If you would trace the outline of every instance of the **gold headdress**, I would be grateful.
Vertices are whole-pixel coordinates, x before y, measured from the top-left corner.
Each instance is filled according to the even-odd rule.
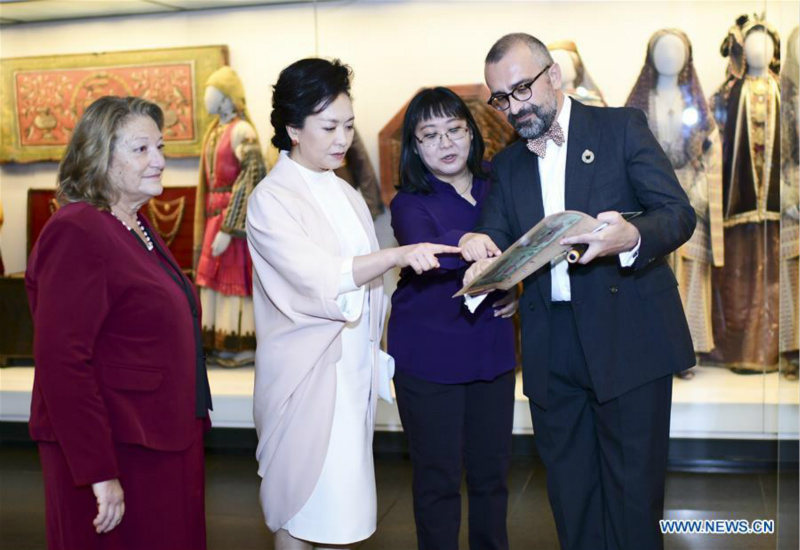
[[[244,88],[240,79],[235,71],[230,66],[223,66],[210,75],[205,84],[206,87],[211,86],[218,89],[229,98],[230,98],[237,112],[241,114],[246,120],[251,121],[247,109]]]
[[[745,14],[740,16],[729,30],[720,47],[720,52],[723,57],[729,57],[728,75],[738,79],[743,78],[746,71],[746,60],[744,54],[744,42],[748,35],[755,30],[764,30],[774,43],[774,54],[769,63],[769,70],[776,75],[780,72],[780,38],[777,30],[765,20],[764,13],[760,16],[755,13],[751,15]]]

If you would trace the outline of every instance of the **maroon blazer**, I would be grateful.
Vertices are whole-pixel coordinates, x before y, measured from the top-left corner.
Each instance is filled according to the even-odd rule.
[[[119,477],[113,442],[137,444],[154,450],[185,451],[196,437],[196,416],[206,416],[208,389],[199,341],[199,301],[193,285],[184,277],[162,239],[148,227],[148,231],[157,249],[148,253],[142,242],[113,216],[82,202],[64,206],[47,222],[29,258],[26,285],[34,322],[35,373],[29,429],[33,440],[59,442],[77,486]]]

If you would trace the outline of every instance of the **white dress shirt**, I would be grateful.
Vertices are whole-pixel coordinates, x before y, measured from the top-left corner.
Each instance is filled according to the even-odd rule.
[[[564,135],[564,145],[558,146],[551,140],[547,140],[545,158],[538,158],[538,165],[545,217],[565,210],[565,177],[569,136],[569,126],[572,100],[564,95],[564,101],[557,120],[561,127]],[[571,301],[571,290],[568,269],[568,265],[563,256],[551,263],[551,301]],[[627,267],[633,264],[638,254],[640,241],[633,250],[619,254],[620,262],[623,267]]]

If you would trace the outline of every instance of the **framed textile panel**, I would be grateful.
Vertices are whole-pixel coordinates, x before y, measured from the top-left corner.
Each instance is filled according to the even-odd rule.
[[[476,121],[486,145],[485,160],[490,160],[494,155],[516,139],[517,135],[505,116],[489,106],[486,102],[491,94],[489,90],[484,84],[470,84],[466,85],[446,86],[464,100]],[[396,192],[396,187],[399,183],[399,164],[401,148],[403,118],[409,103],[410,98],[382,129],[379,133],[379,158],[382,201],[388,205]]]
[[[197,188],[193,186],[179,186],[175,187],[164,187],[163,193],[147,202],[139,211],[149,222],[167,244],[182,269],[187,272],[193,270],[193,232],[196,194]],[[55,198],[55,191],[51,189],[30,189],[28,193],[27,208],[27,252],[30,253],[45,224],[58,207]]]
[[[165,113],[165,155],[174,157],[199,156],[204,132],[211,120],[203,108],[204,86],[208,76],[228,61],[227,45],[199,47],[2,59],[0,63],[0,129],[3,137],[0,143],[0,163],[14,162],[59,161],[75,125],[85,110],[94,100],[106,95],[142,97],[158,104]]]

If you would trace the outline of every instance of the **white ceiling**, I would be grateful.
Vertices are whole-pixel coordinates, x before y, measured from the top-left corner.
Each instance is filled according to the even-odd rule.
[[[28,23],[61,20],[96,18],[157,13],[170,13],[246,6],[309,3],[313,3],[317,0],[0,0],[0,26],[18,25]]]

